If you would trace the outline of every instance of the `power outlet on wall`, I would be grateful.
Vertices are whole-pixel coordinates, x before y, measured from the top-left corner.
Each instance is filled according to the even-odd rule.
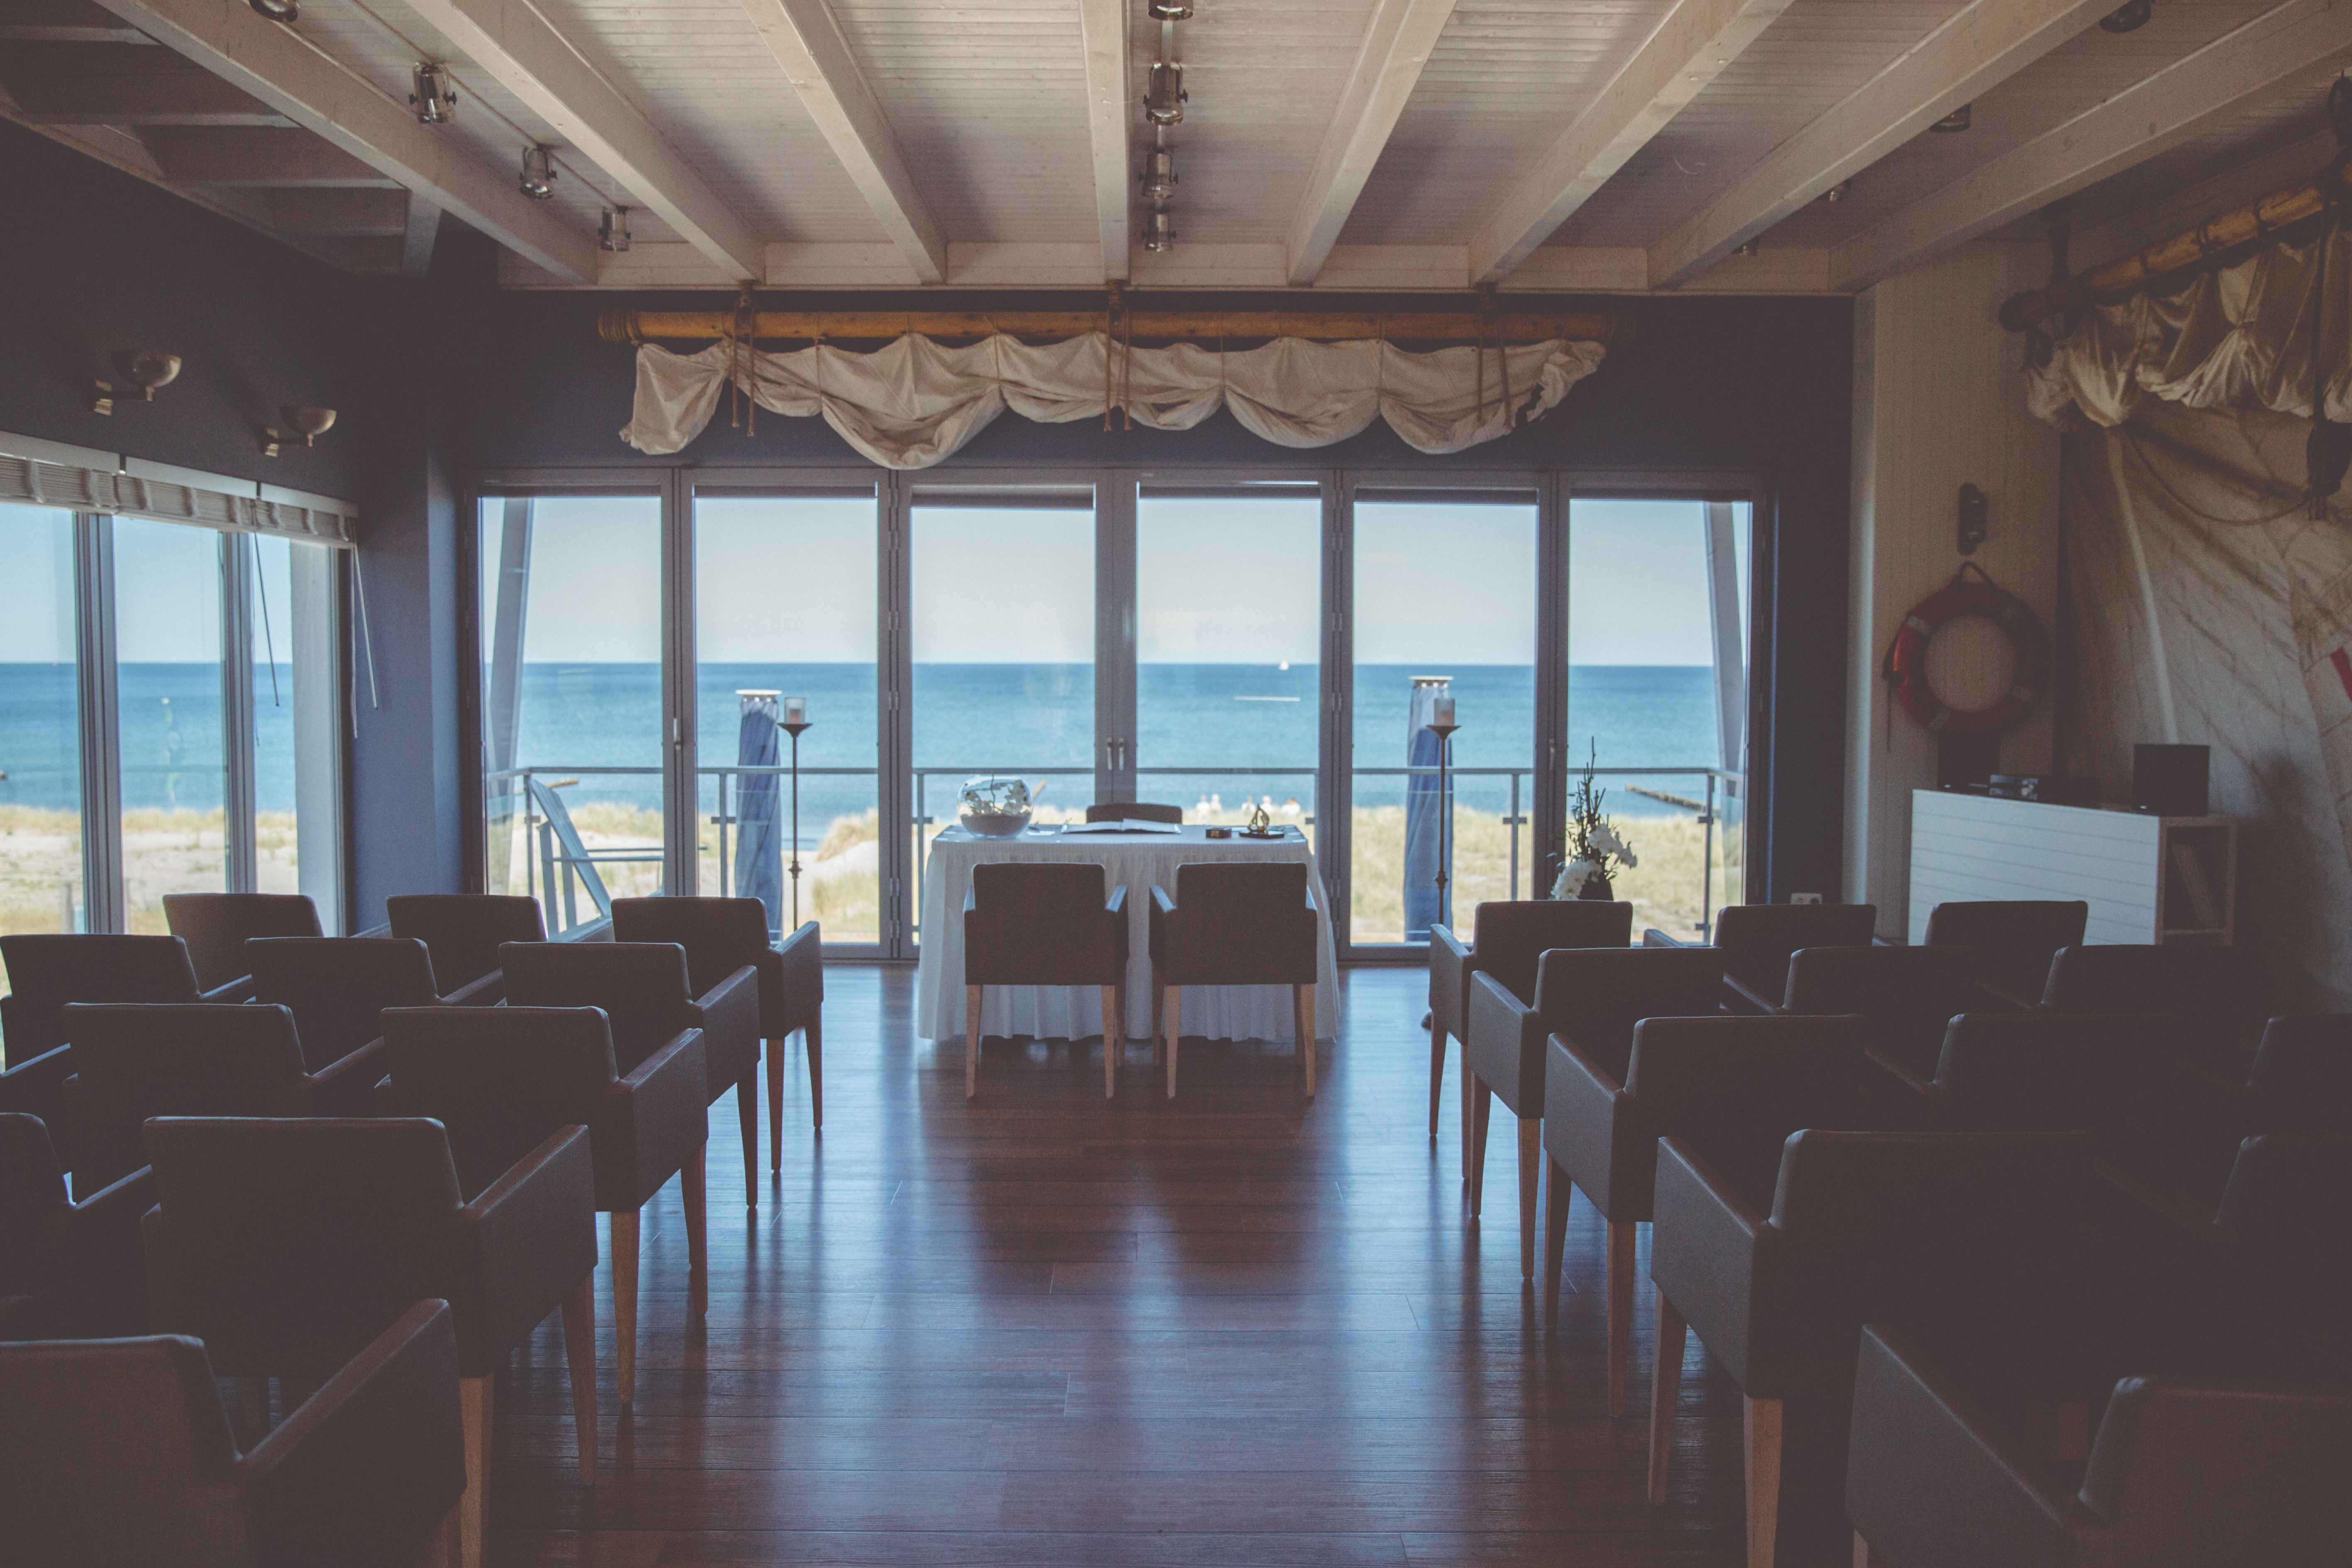
[[[1793,892],[1790,896],[1790,903],[1801,905],[1819,905],[1824,902],[1823,895],[1818,892]]]

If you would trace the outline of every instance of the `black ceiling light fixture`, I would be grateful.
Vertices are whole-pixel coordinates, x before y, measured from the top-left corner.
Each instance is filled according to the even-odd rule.
[[[1972,105],[1963,104],[1944,117],[1932,123],[1928,129],[1931,132],[1947,134],[1963,132],[1970,128],[1972,117]]]
[[[2126,4],[2101,18],[2098,24],[2100,28],[2111,34],[2121,35],[2137,30],[2152,18],[2153,0],[2126,0]]]
[[[299,20],[299,0],[247,0],[252,9],[266,19],[289,26]]]

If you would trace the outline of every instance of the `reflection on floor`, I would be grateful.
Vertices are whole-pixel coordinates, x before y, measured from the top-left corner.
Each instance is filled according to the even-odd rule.
[[[1145,1045],[1129,1046],[1116,1102],[1102,1100],[1098,1055],[1060,1044],[990,1041],[976,1101],[962,1099],[961,1047],[939,1050],[912,1037],[910,970],[842,967],[827,974],[824,1133],[812,1138],[796,1041],[782,1176],[746,1216],[732,1104],[714,1106],[709,1161],[712,1279],[707,1326],[688,1326],[684,1234],[673,1184],[646,1215],[636,1412],[615,1422],[608,1280],[599,1280],[604,1461],[593,1492],[577,1483],[560,1335],[544,1324],[500,1388],[491,1510],[493,1562],[507,1563],[1318,1563],[1731,1564],[1739,1562],[1739,1400],[1693,1342],[1670,1500],[1654,1510],[1643,1500],[1644,1423],[1604,1415],[1601,1226],[1578,1202],[1559,1333],[1543,1333],[1538,1300],[1518,1279],[1513,1141],[1498,1111],[1483,1233],[1463,1225],[1453,1059],[1439,1138],[1428,1140],[1424,973],[1360,969],[1347,975],[1348,1027],[1324,1058],[1318,1099],[1302,1100],[1289,1048],[1188,1042],[1179,1100],[1157,1094]],[[1644,1278],[1638,1340],[1647,1345],[1651,1296]]]

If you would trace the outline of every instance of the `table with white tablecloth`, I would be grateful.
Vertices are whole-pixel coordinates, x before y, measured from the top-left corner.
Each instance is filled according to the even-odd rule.
[[[1091,863],[1106,867],[1106,890],[1124,884],[1129,932],[1125,1026],[1130,1039],[1149,1038],[1152,1001],[1148,932],[1150,889],[1156,884],[1176,896],[1178,867],[1187,863],[1237,860],[1304,863],[1318,917],[1316,1031],[1319,1039],[1335,1039],[1339,1023],[1336,952],[1312,848],[1297,828],[1286,828],[1277,839],[1208,839],[1201,826],[1186,825],[1176,834],[1069,835],[1034,827],[1013,837],[983,837],[955,826],[940,834],[931,847],[922,900],[916,1032],[928,1040],[961,1040],[964,1020],[962,910],[974,864],[1001,861]],[[1289,986],[1191,986],[1181,990],[1181,1035],[1211,1038],[1288,1040],[1296,1034]],[[1084,1038],[1101,1033],[1100,996],[1096,988],[991,986],[984,993],[982,1031],[999,1037]]]

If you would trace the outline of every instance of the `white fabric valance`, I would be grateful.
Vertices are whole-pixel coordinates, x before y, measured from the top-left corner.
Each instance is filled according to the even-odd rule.
[[[1286,447],[1315,447],[1347,439],[1381,417],[1411,447],[1433,455],[1459,451],[1494,438],[1557,405],[1570,386],[1598,367],[1606,350],[1600,342],[1556,341],[1502,348],[1453,347],[1414,353],[1381,341],[1323,342],[1287,338],[1233,353],[1192,343],[1127,349],[1098,331],[1041,345],[998,334],[959,348],[911,334],[864,353],[822,344],[789,353],[758,353],[724,340],[691,355],[641,344],[633,417],[621,437],[646,454],[673,454],[688,445],[714,417],[730,384],[771,413],[818,416],[876,464],[900,470],[928,468],[950,457],[1006,409],[1036,422],[1061,423],[1102,417],[1108,406],[1150,430],[1189,430],[1225,405],[1253,433]]]
[[[257,484],[247,494],[158,477],[0,453],[0,501],[184,523],[220,531],[277,535],[341,548],[356,547],[358,521],[351,510],[265,497]]]
[[[2046,365],[2029,369],[2029,405],[2037,416],[2063,429],[2085,418],[2101,426],[2120,426],[2147,398],[2202,409],[2260,409],[2307,418],[2312,415],[2314,316],[2319,316],[2317,348],[2326,415],[2338,424],[2352,420],[2352,239],[2335,229],[2301,246],[2273,245],[2239,264],[2199,276],[2179,291],[2162,296],[2147,293],[2091,310],[2055,346]]]

